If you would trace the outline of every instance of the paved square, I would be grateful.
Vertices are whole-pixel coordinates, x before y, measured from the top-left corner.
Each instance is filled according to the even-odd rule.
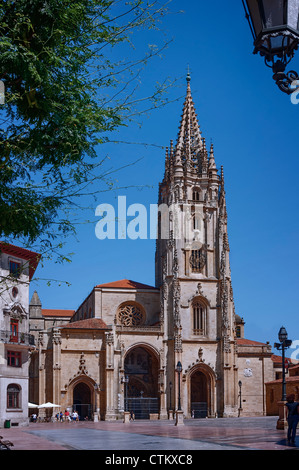
[[[286,431],[276,429],[277,417],[262,417],[260,418],[238,418],[216,419],[186,420],[184,425],[178,427],[174,425],[174,421],[136,421],[126,424],[119,421],[115,422],[102,422],[40,423],[31,423],[28,427],[4,429],[0,429],[0,434],[14,443],[13,450],[97,450],[116,451],[162,451],[229,450],[299,450],[299,435],[294,447],[287,446]]]

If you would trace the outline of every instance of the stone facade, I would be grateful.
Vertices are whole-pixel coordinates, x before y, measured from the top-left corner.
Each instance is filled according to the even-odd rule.
[[[239,387],[239,391],[241,391],[241,407],[240,404],[240,395],[239,398],[239,406],[242,416],[255,416],[266,415],[266,392],[265,383],[274,377],[274,372],[271,347],[269,344],[265,344],[241,338],[237,340],[238,352],[238,383],[242,382]]]
[[[134,411],[136,418],[167,419],[174,409],[181,408],[185,417],[233,417],[242,414],[246,416],[266,414],[265,382],[276,378],[270,345],[244,340],[244,321],[235,312],[230,263],[225,185],[223,168],[217,171],[213,145],[208,152],[197,121],[188,75],[186,97],[176,145],[171,141],[165,156],[165,174],[159,188],[158,236],[156,246],[156,287],[125,280],[95,286],[71,318],[53,310],[48,316],[44,314],[35,294],[32,300],[32,319],[31,332],[36,335],[38,348],[32,356],[30,394],[40,402],[51,401],[58,404],[62,410],[77,408],[81,417],[110,420],[123,419],[125,411]],[[177,368],[180,363],[183,367],[180,373]],[[56,319],[55,327],[49,323]]]

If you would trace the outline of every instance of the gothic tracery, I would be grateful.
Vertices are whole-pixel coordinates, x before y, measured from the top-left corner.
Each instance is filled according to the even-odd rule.
[[[128,303],[121,306],[120,307],[118,313],[118,320],[121,325],[128,327],[134,327],[139,326],[144,324],[145,320],[145,314],[142,308],[139,306],[133,303]]]

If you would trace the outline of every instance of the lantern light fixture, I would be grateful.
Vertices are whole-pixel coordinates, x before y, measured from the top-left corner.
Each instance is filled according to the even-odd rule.
[[[274,344],[274,347],[279,350],[282,350],[282,401],[286,401],[286,376],[285,378],[286,373],[285,368],[286,370],[285,351],[285,350],[291,346],[293,341],[288,339],[288,334],[285,327],[283,325],[280,329],[278,334],[279,342]]]
[[[273,70],[273,77],[280,90],[288,94],[293,93],[299,84],[299,77],[298,73],[292,70],[286,73],[285,71],[287,66],[294,56],[299,44],[299,0],[242,0],[245,11],[245,15],[248,21],[254,40],[254,53],[259,54],[264,58],[265,64]]]

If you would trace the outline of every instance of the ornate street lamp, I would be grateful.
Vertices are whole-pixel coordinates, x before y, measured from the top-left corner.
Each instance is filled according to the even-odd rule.
[[[170,380],[169,385],[169,399],[170,401],[169,410],[172,410],[172,383]]]
[[[299,0],[242,0],[245,9],[245,13],[253,36],[255,49],[254,50],[255,54],[259,53],[265,60],[265,64],[273,70],[273,77],[281,91],[289,94],[293,93],[299,84],[297,81],[294,88],[294,82],[299,80],[298,73],[292,70],[285,74],[286,67],[293,57],[295,52],[298,48],[299,42]]]
[[[180,361],[177,364],[176,370],[178,374],[178,411],[181,411],[181,398],[180,381],[180,377],[182,370],[182,365]]]
[[[283,374],[282,379],[282,401],[286,401],[286,389],[285,368],[285,349],[289,348],[292,344],[292,340],[288,340],[288,335],[286,330],[285,327],[281,327],[279,331],[278,336],[280,343],[276,343],[275,342],[274,347],[279,350],[282,350],[282,370]]]
[[[94,412],[98,411],[97,410],[97,392],[99,388],[97,383],[95,383],[94,386]]]
[[[241,379],[238,383],[239,387],[239,405],[238,416],[240,417],[241,412],[242,408],[242,382]]]

